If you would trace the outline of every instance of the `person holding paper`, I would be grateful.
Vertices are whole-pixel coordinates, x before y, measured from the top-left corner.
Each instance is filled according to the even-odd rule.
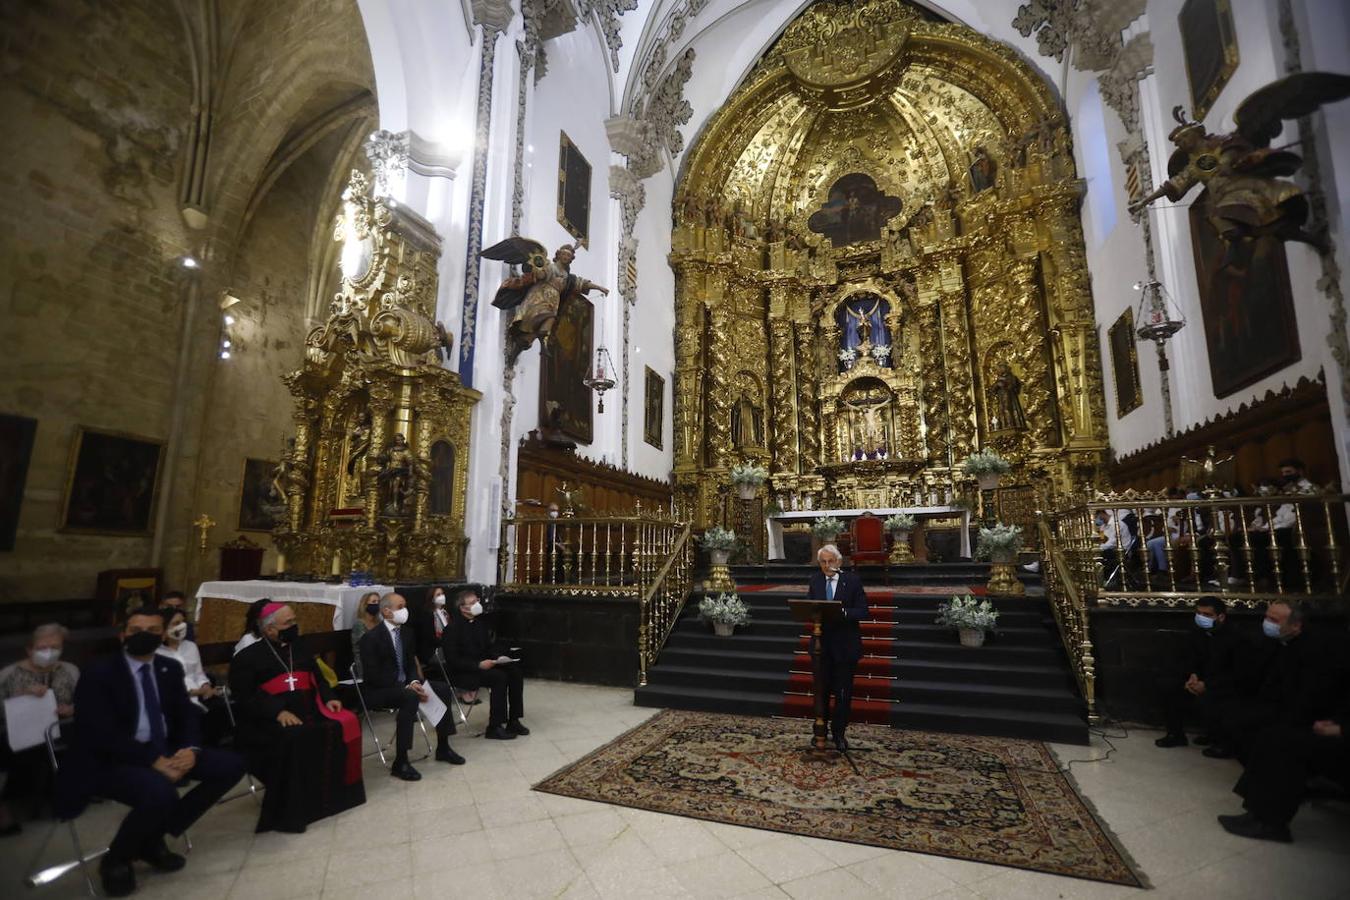
[[[63,819],[77,815],[92,796],[103,797],[131,807],[99,865],[105,896],[128,896],[137,887],[132,862],[141,859],[160,871],[179,871],[187,861],[166,846],[165,834],[181,835],[244,776],[244,760],[232,751],[201,747],[199,711],[189,700],[180,663],[156,654],[163,641],[164,623],[159,609],[143,608],[130,613],[121,629],[122,652],[90,665],[76,687],[74,724],[70,750],[58,773],[57,812]],[[199,784],[180,797],[179,785],[191,780]]]
[[[445,630],[442,647],[446,662],[459,690],[472,690],[481,686],[490,688],[489,724],[483,736],[488,739],[508,740],[531,733],[520,721],[523,716],[523,678],[518,659],[504,652],[504,648],[498,647],[491,629],[481,618],[483,608],[478,596],[473,590],[467,590],[459,595],[451,625]]]
[[[47,624],[36,627],[28,641],[24,659],[0,670],[0,700],[22,697],[44,698],[48,693],[54,694],[57,717],[68,718],[73,714],[73,696],[79,676],[77,666],[60,660],[67,629],[59,624]],[[14,806],[36,807],[46,796],[51,784],[51,772],[45,746],[39,745],[14,751],[8,741],[3,746],[3,763],[8,775],[0,800],[0,837],[20,833],[21,827]]]
[[[396,755],[389,774],[404,781],[418,781],[422,775],[407,761],[419,708],[430,700],[433,692],[445,705],[452,702],[451,687],[441,682],[424,680],[421,676],[414,636],[406,625],[409,613],[403,595],[391,592],[380,599],[381,625],[367,632],[359,644],[362,679],[361,689],[367,705],[397,710]],[[433,704],[441,714],[435,725],[438,738],[435,760],[456,765],[463,765],[466,760],[450,747],[448,737],[456,731],[454,716],[447,713],[441,704]]]
[[[835,544],[826,544],[819,549],[817,556],[820,571],[811,575],[808,588],[810,599],[836,601],[842,605],[843,619],[824,623],[821,636],[820,665],[827,688],[834,701],[833,714],[830,718],[830,733],[838,750],[847,750],[846,730],[849,719],[854,675],[862,653],[860,622],[870,616],[866,595],[861,582],[856,574],[841,571],[842,555]],[[829,697],[825,707],[829,711]]]

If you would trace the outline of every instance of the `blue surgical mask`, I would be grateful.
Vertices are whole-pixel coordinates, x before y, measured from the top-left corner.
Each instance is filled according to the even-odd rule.
[[[1197,612],[1194,617],[1195,624],[1200,628],[1206,630],[1212,629],[1215,624],[1215,619],[1211,618]]]
[[[1279,625],[1271,620],[1265,619],[1262,623],[1262,630],[1265,636],[1274,639],[1282,637],[1281,629]]]

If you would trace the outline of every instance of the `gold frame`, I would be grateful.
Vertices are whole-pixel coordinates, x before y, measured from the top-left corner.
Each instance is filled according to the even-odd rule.
[[[589,220],[591,210],[589,192],[594,175],[594,168],[576,143],[571,140],[565,132],[560,130],[558,177],[557,220],[581,247],[589,248]],[[565,207],[568,183],[566,162],[572,154],[587,167],[586,221],[579,224],[571,221],[568,217]]]
[[[659,450],[663,449],[664,415],[665,394],[666,378],[659,374],[651,366],[644,366],[644,441]],[[659,396],[657,421],[654,423],[648,420],[649,404],[653,390],[652,383],[656,383]]]
[[[1185,0],[1177,18],[1188,85],[1195,120],[1202,122],[1239,66],[1240,59],[1231,4],[1231,0]],[[1219,33],[1213,37],[1220,42],[1223,60],[1212,82],[1204,86],[1204,91],[1197,91],[1189,55],[1187,51],[1187,34],[1183,26],[1188,9],[1198,2],[1212,5]]]
[[[274,529],[267,529],[247,528],[242,525],[242,515],[243,494],[247,476],[248,463],[251,459],[266,463],[274,469],[279,465],[277,461],[245,456],[243,460],[241,476],[235,504],[236,520],[236,531],[254,533],[271,534]],[[284,516],[277,521],[277,526],[284,524]]]
[[[1116,399],[1117,419],[1121,419],[1134,410],[1140,407],[1143,403],[1137,352],[1137,347],[1132,307],[1127,307],[1108,330],[1108,348],[1111,354],[1113,382],[1113,391]],[[1133,393],[1127,404],[1122,402],[1119,381],[1119,361],[1115,355],[1116,334],[1119,329],[1123,329],[1126,336],[1125,344],[1128,348],[1129,363],[1134,387]]]
[[[60,522],[57,533],[128,537],[145,537],[154,535],[155,517],[161,484],[164,458],[167,442],[131,433],[77,425],[75,438],[70,451],[60,511]],[[155,467],[154,484],[151,495],[148,528],[138,531],[85,528],[69,525],[68,521],[73,481],[86,434],[94,434],[149,444],[158,448]]]

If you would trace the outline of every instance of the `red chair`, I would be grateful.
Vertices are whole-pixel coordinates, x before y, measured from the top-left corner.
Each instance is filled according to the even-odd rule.
[[[886,565],[888,557],[882,520],[868,511],[853,521],[851,528],[851,558],[854,566],[865,565]]]

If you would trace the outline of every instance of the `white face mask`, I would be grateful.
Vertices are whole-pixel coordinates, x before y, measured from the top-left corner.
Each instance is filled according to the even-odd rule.
[[[551,518],[556,518],[560,515],[558,510],[549,510],[547,515]]]
[[[402,625],[406,623],[408,619],[408,610],[406,608],[400,608],[392,612],[391,621],[397,625]]]
[[[434,605],[440,607],[446,605],[446,599],[444,595],[439,593],[433,596],[433,601]]]
[[[60,658],[62,651],[60,648],[42,648],[33,650],[31,656],[32,662],[39,667],[48,667],[54,665]]]
[[[480,601],[475,601],[468,609],[469,614],[473,617],[480,616],[483,612],[483,607]]]
[[[171,639],[182,641],[186,636],[188,631],[188,627],[186,623],[179,623],[168,629],[168,634]]]

